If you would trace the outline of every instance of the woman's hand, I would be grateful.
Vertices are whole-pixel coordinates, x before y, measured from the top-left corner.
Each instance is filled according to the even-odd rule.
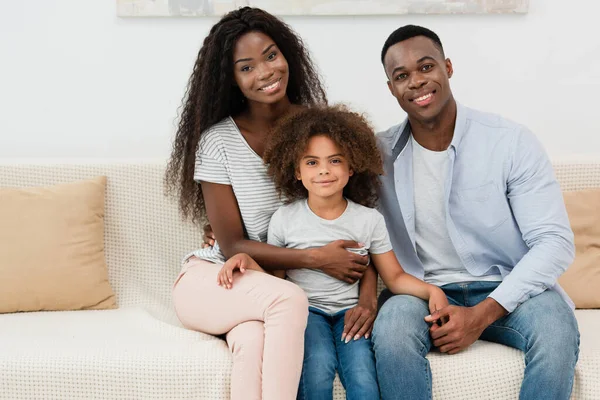
[[[202,248],[205,248],[214,246],[216,239],[214,233],[210,224],[206,224],[203,229],[203,238],[202,236],[203,241]]]
[[[239,253],[227,260],[217,275],[217,282],[219,286],[222,286],[227,289],[231,289],[233,282],[233,275],[234,271],[239,270],[242,274],[248,269],[264,272],[264,270],[248,255],[244,253]]]
[[[374,301],[359,301],[357,305],[346,312],[344,320],[344,328],[341,340],[347,343],[351,340],[357,340],[364,336],[367,340],[371,334],[373,328],[373,324],[377,313],[377,299],[375,295]]]
[[[368,256],[363,256],[350,252],[345,248],[355,248],[360,247],[357,242],[344,240],[337,240],[322,247],[314,250],[316,254],[316,261],[318,268],[327,274],[339,280],[349,283],[353,283],[362,278],[367,266],[368,260]]]

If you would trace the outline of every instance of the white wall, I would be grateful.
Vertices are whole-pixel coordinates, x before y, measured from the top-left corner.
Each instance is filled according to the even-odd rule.
[[[178,107],[199,46],[215,18],[126,19],[115,17],[115,0],[0,0],[0,159],[39,157],[57,159],[163,159],[168,157]],[[385,17],[291,17],[285,18],[305,39],[324,76],[331,100],[348,102],[359,110],[367,112],[378,130],[397,123],[405,116],[388,92],[379,58],[380,49],[388,34],[400,25],[411,23],[427,26],[439,34],[455,69],[452,84],[456,99],[467,105],[502,114],[534,129],[552,156],[579,153],[600,153],[599,102],[600,84],[600,31],[597,20],[600,10],[600,2],[588,0],[531,0],[530,13],[523,15],[420,15]]]

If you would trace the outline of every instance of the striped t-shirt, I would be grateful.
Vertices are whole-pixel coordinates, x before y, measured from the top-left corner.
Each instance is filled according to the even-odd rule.
[[[240,210],[246,239],[263,242],[267,242],[267,231],[271,217],[276,210],[283,204],[275,189],[274,183],[267,174],[267,168],[260,156],[249,146],[232,118],[227,117],[204,132],[201,137],[196,159],[194,177],[195,182],[203,181],[220,184],[231,185]],[[212,262],[222,263],[226,260],[217,243],[215,246],[196,250],[186,256],[184,261],[193,256]]]

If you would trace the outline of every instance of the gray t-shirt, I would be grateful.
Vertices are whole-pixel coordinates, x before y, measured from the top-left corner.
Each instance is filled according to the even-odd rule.
[[[268,230],[268,243],[280,247],[302,249],[321,247],[337,240],[352,240],[362,244],[371,254],[381,254],[392,250],[383,216],[376,210],[358,204],[348,200],[347,208],[341,216],[334,220],[328,220],[318,217],[309,207],[306,200],[300,200],[281,207],[272,215]],[[307,295],[310,305],[330,314],[355,306],[358,302],[359,288],[358,282],[351,284],[338,280],[317,269],[291,269],[286,271],[287,279],[301,287]]]

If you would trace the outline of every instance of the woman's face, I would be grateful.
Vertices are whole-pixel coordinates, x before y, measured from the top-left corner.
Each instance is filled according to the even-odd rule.
[[[287,61],[273,40],[263,33],[254,31],[246,33],[238,39],[235,45],[233,54],[235,82],[248,101],[266,104],[273,104],[283,99],[286,95],[289,73]]]

